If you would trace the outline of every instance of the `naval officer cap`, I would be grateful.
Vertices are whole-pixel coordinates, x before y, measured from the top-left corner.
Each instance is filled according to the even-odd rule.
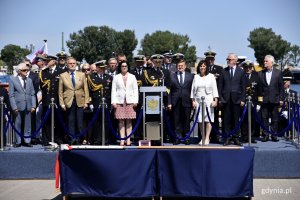
[[[155,54],[151,56],[151,60],[163,60],[164,56],[160,54]]]
[[[59,58],[67,58],[68,57],[66,53],[63,51],[60,52],[55,55]]]
[[[184,54],[180,53],[176,53],[173,55],[173,59],[176,60],[180,60],[184,59],[185,55],[184,57]]]
[[[104,68],[108,65],[106,65],[106,60],[102,60],[95,62],[96,67],[103,68]]]
[[[216,53],[212,51],[208,51],[204,53],[205,57],[208,58],[215,58],[216,54]]]
[[[145,57],[144,55],[136,55],[134,58],[134,59],[136,62],[143,61],[144,61]]]

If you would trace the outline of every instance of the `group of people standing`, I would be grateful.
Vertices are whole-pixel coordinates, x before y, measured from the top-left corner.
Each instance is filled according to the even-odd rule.
[[[242,109],[246,101],[246,94],[252,96],[252,101],[261,106],[261,112],[264,125],[269,127],[269,116],[272,120],[272,128],[273,132],[278,132],[278,106],[283,104],[283,84],[281,71],[274,68],[274,56],[266,55],[264,69],[258,73],[253,70],[253,63],[243,63],[237,66],[238,56],[233,53],[227,54],[227,67],[223,68],[214,64],[216,52],[205,52],[205,60],[201,60],[196,67],[196,74],[192,73],[186,64],[183,54],[175,54],[167,53],[163,55],[155,54],[148,58],[142,55],[134,56],[135,66],[130,68],[125,55],[119,55],[108,60],[102,60],[90,65],[86,63],[78,69],[76,59],[68,56],[63,52],[53,56],[38,55],[34,61],[40,72],[36,74],[30,71],[32,65],[28,60],[19,64],[16,70],[18,75],[12,76],[9,83],[9,103],[14,117],[16,129],[25,136],[22,142],[20,135],[16,135],[15,147],[25,146],[29,147],[40,138],[39,134],[30,140],[30,136],[40,124],[42,118],[45,117],[51,103],[56,104],[58,110],[55,114],[54,129],[54,139],[56,143],[85,144],[101,145],[102,135],[101,131],[104,125],[106,144],[112,144],[116,139],[108,128],[108,119],[102,125],[102,115],[97,110],[104,99],[110,112],[110,120],[114,128],[118,130],[121,138],[120,145],[131,145],[131,140],[128,136],[132,131],[132,127],[141,108],[142,98],[138,90],[142,86],[166,86],[167,90],[163,98],[164,107],[168,110],[168,117],[176,134],[172,144],[176,145],[182,142],[190,145],[190,139],[182,140],[190,130],[190,120],[192,109],[201,109],[202,96],[209,111],[205,113],[204,121],[200,115],[197,120],[200,128],[203,122],[205,127],[205,137],[198,143],[207,145],[211,142],[221,142],[225,145],[233,144],[242,145],[242,136],[248,135],[239,130],[231,134],[240,119]],[[51,140],[51,118],[48,117],[42,129],[42,142],[46,147]],[[222,111],[222,128],[225,133],[222,142],[216,133],[212,134],[212,126],[209,120],[209,116],[215,127],[219,127],[219,111]],[[84,129],[97,112],[98,117],[86,134],[82,134]],[[269,141],[269,135],[266,131],[262,141]],[[66,128],[58,121],[61,116],[67,126]],[[271,140],[278,141],[277,137],[272,135]],[[249,82],[251,77],[256,77],[254,82]],[[138,129],[137,138],[142,131]],[[265,97],[259,102],[260,96]]]

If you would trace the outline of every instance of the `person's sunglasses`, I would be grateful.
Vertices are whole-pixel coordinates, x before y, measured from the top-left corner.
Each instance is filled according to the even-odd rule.
[[[90,71],[90,69],[82,69],[82,72]]]
[[[23,72],[28,72],[30,70],[26,69],[23,69],[19,71]]]

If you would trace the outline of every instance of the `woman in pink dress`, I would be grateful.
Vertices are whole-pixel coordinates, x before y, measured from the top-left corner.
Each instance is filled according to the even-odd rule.
[[[119,129],[121,138],[123,138],[131,133],[132,129],[132,119],[136,119],[136,113],[135,109],[138,103],[138,87],[136,77],[132,74],[128,72],[128,66],[126,62],[120,62],[119,65],[120,69],[119,69],[121,73],[117,74],[114,78],[112,83],[111,102],[112,105],[115,110],[115,117],[119,122]],[[130,137],[126,141],[126,145],[130,146],[131,144]],[[125,141],[121,139],[120,145],[123,146],[125,145]]]

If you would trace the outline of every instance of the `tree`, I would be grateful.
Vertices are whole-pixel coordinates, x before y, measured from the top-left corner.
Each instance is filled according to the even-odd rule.
[[[142,50],[139,51],[139,54],[151,55],[156,54],[162,54],[171,50],[172,51],[176,53],[182,53],[184,54],[187,61],[188,62],[195,62],[196,60],[196,47],[194,46],[189,46],[190,40],[188,36],[187,35],[183,35],[172,33],[168,31],[157,31],[151,34],[146,34],[142,40],[141,43]]]
[[[25,59],[25,56],[29,54],[30,52],[30,51],[24,48],[22,48],[19,46],[11,44],[7,45],[1,50],[1,60],[3,60],[6,64],[8,66],[9,70],[12,70],[13,66],[17,65]]]
[[[269,54],[270,55],[274,56],[275,60],[283,67],[286,61],[286,56],[287,54],[290,50],[290,43],[282,39],[281,35],[277,35],[273,32],[271,28],[269,29],[265,29],[267,28],[259,27],[261,28],[257,28],[250,32],[248,39],[250,43],[249,47],[253,48],[255,56],[257,60],[260,65],[263,65],[263,61],[265,56]]]
[[[122,32],[118,32],[113,29],[106,26],[89,26],[75,33],[70,34],[70,40],[66,42],[72,56],[81,62],[84,58],[88,63],[93,63],[102,59],[109,59],[114,53],[118,54],[122,53],[126,55],[130,60],[132,57],[132,53],[135,48],[137,44],[137,40],[135,36],[134,31],[129,30],[125,30]]]
[[[290,63],[294,65],[294,66],[298,66],[298,65],[300,61],[300,47],[297,45],[293,45],[291,48],[290,52],[289,53],[289,59]]]

